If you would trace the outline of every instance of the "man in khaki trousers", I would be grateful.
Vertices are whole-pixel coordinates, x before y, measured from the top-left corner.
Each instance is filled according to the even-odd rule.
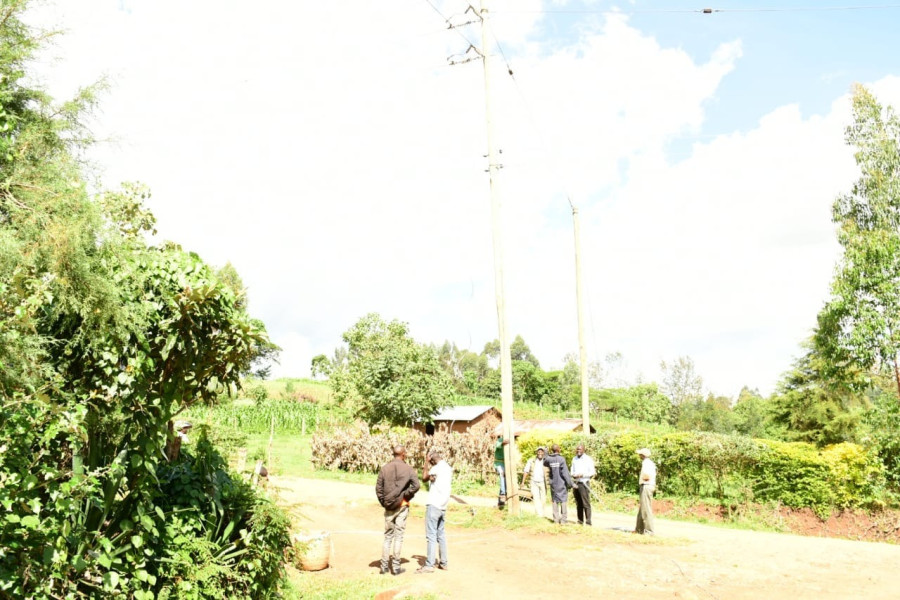
[[[650,459],[651,451],[646,448],[637,449],[637,454],[642,458],[642,464],[639,479],[639,508],[635,530],[635,533],[649,535],[654,535],[654,519],[652,509],[652,499],[656,484],[656,477],[657,471],[655,463]]]

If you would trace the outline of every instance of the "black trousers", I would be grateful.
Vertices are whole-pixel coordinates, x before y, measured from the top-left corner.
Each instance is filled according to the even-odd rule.
[[[590,492],[589,483],[577,483],[573,489],[573,493],[576,503],[578,523],[583,524],[591,525],[591,515]]]

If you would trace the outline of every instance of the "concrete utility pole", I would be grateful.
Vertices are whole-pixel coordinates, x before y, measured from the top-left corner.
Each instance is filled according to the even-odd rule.
[[[583,431],[585,435],[590,435],[589,410],[589,389],[587,369],[587,357],[585,341],[585,334],[583,300],[583,284],[581,264],[580,226],[578,208],[570,201],[570,205],[572,210],[574,226],[575,259],[576,295],[577,308],[579,352],[581,389]]]
[[[490,55],[488,47],[488,36],[489,14],[485,0],[481,0],[479,15],[481,20],[481,53],[484,74],[488,156],[488,169],[491,194],[493,247],[495,278],[495,290],[498,320],[500,351],[502,421],[503,439],[509,442],[504,448],[507,500],[510,514],[519,515],[519,503],[514,448],[515,444],[513,414],[512,374],[511,357],[505,310],[502,236],[501,205],[496,174],[500,167],[493,143],[493,129],[491,103],[490,72]]]

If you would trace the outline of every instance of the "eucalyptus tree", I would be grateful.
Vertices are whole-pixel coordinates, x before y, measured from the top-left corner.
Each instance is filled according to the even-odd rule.
[[[832,297],[820,315],[816,342],[837,369],[851,363],[873,372],[891,372],[900,398],[900,120],[893,108],[882,106],[867,88],[856,85],[852,97],[853,123],[846,129],[846,142],[855,149],[855,159],[861,173],[849,192],[838,196],[833,205],[833,220],[838,226],[838,240],[844,250],[832,284]]]

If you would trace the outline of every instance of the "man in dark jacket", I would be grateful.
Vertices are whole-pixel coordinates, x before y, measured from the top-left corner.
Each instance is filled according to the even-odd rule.
[[[414,469],[405,462],[406,452],[404,446],[393,446],[393,459],[382,467],[376,483],[376,494],[380,504],[384,507],[385,529],[380,573],[398,575],[406,570],[400,567],[400,559],[406,522],[409,511],[409,502],[420,488],[419,479]]]
[[[551,495],[553,510],[553,518],[554,522],[561,524],[567,523],[567,503],[568,489],[573,488],[573,481],[571,477],[564,457],[559,454],[559,444],[552,444],[550,454],[544,459],[545,466],[549,468],[549,479],[551,490]]]

